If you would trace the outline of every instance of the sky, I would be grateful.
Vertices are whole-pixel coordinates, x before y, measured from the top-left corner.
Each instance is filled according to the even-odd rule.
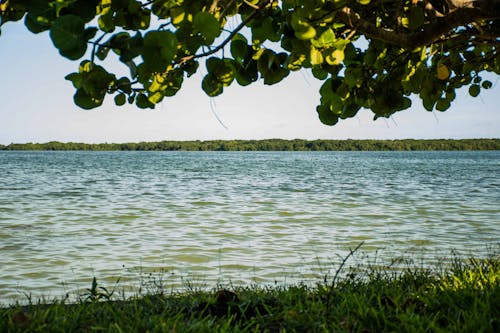
[[[281,138],[286,139],[397,139],[411,138],[420,139],[443,138],[500,138],[500,88],[498,76],[492,75],[487,76],[494,84],[494,88],[482,92],[479,98],[469,96],[466,89],[460,90],[450,110],[446,112],[428,112],[421,105],[420,100],[415,99],[411,109],[395,114],[389,119],[374,120],[370,110],[361,110],[355,118],[342,121],[332,127],[321,124],[315,110],[319,100],[319,88],[322,84],[306,70],[294,73],[279,84],[265,87],[261,82],[243,88],[235,84],[225,89],[224,94],[215,98],[210,98],[200,89],[204,69],[185,81],[182,89],[176,96],[164,99],[154,110],[142,110],[130,105],[119,107],[114,106],[112,96],[108,96],[102,107],[90,111],[81,109],[73,104],[74,87],[63,77],[78,69],[79,61],[70,61],[61,57],[51,43],[47,32],[37,35],[30,33],[19,23],[8,23],[2,27],[0,39],[0,144],[58,141],[64,142],[109,143],[170,140],[255,139]]]

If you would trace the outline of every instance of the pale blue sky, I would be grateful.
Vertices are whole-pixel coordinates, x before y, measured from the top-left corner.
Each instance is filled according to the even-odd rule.
[[[318,90],[321,83],[315,79],[307,72],[295,73],[276,86],[264,86],[259,83],[244,88],[234,85],[226,89],[223,95],[213,99],[208,98],[201,89],[202,71],[186,81],[180,93],[176,96],[166,99],[154,110],[139,110],[133,106],[115,107],[110,96],[101,108],[89,111],[83,110],[73,105],[72,97],[74,90],[70,82],[64,79],[65,75],[76,70],[79,62],[72,62],[62,58],[52,45],[47,33],[32,35],[18,23],[8,23],[2,27],[0,43],[0,145],[15,142],[45,142],[54,140],[66,142],[115,142],[177,140],[293,138],[314,139],[345,139],[452,138],[500,138],[500,91],[498,76],[489,75],[495,87],[481,94],[479,98],[472,98],[462,89],[449,111],[430,113],[424,110],[419,101],[409,110],[398,113],[390,119],[372,120],[373,114],[365,109],[356,118],[344,121],[332,127],[322,125],[317,117],[315,108],[319,100]],[[215,112],[227,128],[220,124],[213,112]]]

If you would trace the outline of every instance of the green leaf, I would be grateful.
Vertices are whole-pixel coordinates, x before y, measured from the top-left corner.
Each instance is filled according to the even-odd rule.
[[[436,101],[429,97],[425,98],[422,99],[424,108],[428,111],[432,111],[434,107]]]
[[[28,13],[25,18],[25,25],[28,29],[30,31],[35,34],[48,30],[50,27],[50,23],[44,20],[40,20],[35,16],[30,13]]]
[[[153,72],[163,72],[171,63],[177,52],[177,38],[171,31],[149,31],[144,37],[144,49],[142,55],[142,57],[147,68]]]
[[[328,75],[328,72],[324,70],[323,70],[321,66],[313,66],[312,69],[312,73],[314,77],[320,80],[324,80],[327,79]]]
[[[253,24],[251,28],[252,32],[252,39],[255,44],[261,44],[267,40],[273,41],[274,42],[278,42],[282,36],[278,32],[276,28],[273,24],[273,19],[269,15],[262,20]]]
[[[349,103],[351,104],[346,104],[344,105],[342,113],[340,117],[341,118],[343,119],[350,118],[354,117],[361,108],[360,106],[354,103]]]
[[[154,109],[155,105],[149,101],[148,97],[147,96],[143,94],[139,94],[136,98],[136,106],[142,109],[148,109],[146,108]]]
[[[445,98],[449,101],[451,102],[452,101],[456,98],[456,94],[454,90],[450,90],[452,91],[447,91],[445,95]]]
[[[302,17],[296,12],[292,13],[291,25],[295,33],[295,35],[298,39],[303,40],[309,40],[315,38],[317,33],[316,29],[309,23],[307,21],[304,17]]]
[[[117,95],[116,95],[114,99],[115,103],[117,106],[121,106],[125,104],[126,102],[126,95],[122,93]]]
[[[78,73],[71,73],[66,76],[65,79],[71,81],[76,89],[79,89],[82,85],[82,75]]]
[[[283,67],[288,57],[286,53],[281,53],[277,54],[267,48],[260,57],[257,62],[258,70],[264,80],[264,84],[269,85],[275,84],[279,82],[283,79],[288,75],[290,71],[286,68]]]
[[[50,36],[52,41],[56,48],[58,48],[61,55],[69,59],[74,60],[81,58],[85,54],[87,46],[87,39],[85,39],[85,31],[84,22],[80,17],[73,15],[65,15],[67,16],[62,16],[55,20],[50,30]]]
[[[214,74],[210,73],[206,75],[202,81],[202,88],[208,96],[213,97],[220,95],[223,91],[223,84],[217,80],[217,78]]]
[[[113,16],[113,12],[109,12],[100,16],[98,19],[98,25],[101,30],[109,33],[114,31],[115,30],[115,26]]]
[[[101,60],[101,61],[105,59],[109,53],[110,49],[108,46],[102,45],[98,47],[96,54],[97,58]]]
[[[339,118],[338,116],[331,112],[329,107],[324,105],[318,105],[316,109],[317,112],[320,120],[323,124],[331,126],[335,125],[338,122]]]
[[[73,14],[78,16],[82,18],[85,22],[89,22],[96,18],[97,12],[97,7],[102,0],[67,0],[65,1],[59,1],[58,0],[59,4],[65,2],[64,7],[59,10],[59,16]]]
[[[335,35],[332,29],[328,29],[322,33],[319,37],[319,38],[311,40],[311,43],[314,47],[319,48],[328,48],[333,46],[336,40]]]
[[[246,86],[256,81],[259,77],[257,67],[257,62],[252,59],[249,60],[249,61],[241,65],[239,64],[236,65],[236,81],[242,86]]]
[[[207,59],[205,63],[207,71],[210,73],[212,73],[216,71],[217,67],[222,66],[223,64],[223,60],[216,57],[211,57]]]
[[[90,27],[86,29],[85,29],[83,34],[83,38],[87,41],[95,37],[96,33],[97,33],[98,29],[94,27]]]
[[[177,26],[178,25],[183,21],[186,16],[185,8],[183,7],[174,7],[170,9],[170,16],[172,20],[172,23]]]
[[[355,86],[359,87],[362,85],[363,79],[363,72],[362,68],[358,67],[348,67],[345,72],[345,83],[351,88],[355,87]]]
[[[121,77],[116,83],[116,87],[122,91],[123,91],[128,94],[130,94],[132,91],[131,83],[128,77]]]
[[[212,58],[207,59],[206,63],[207,71],[211,74],[215,75],[216,79],[220,82],[225,86],[229,86],[235,77],[236,73],[234,61],[230,59],[221,59],[214,57],[210,57]]]
[[[196,31],[201,33],[207,46],[213,43],[216,37],[218,37],[221,31],[221,27],[218,20],[212,14],[205,12],[198,12],[194,17],[193,22],[193,26]]]
[[[320,65],[324,62],[323,53],[314,47],[311,47],[310,52],[310,61],[312,66]]]
[[[330,51],[332,52],[328,52],[327,56],[325,58],[326,62],[330,65],[338,65],[342,63],[344,59],[344,53],[343,49],[334,49]]]
[[[186,72],[187,77],[189,77],[196,73],[197,70],[199,66],[199,64],[197,61],[193,60],[185,62],[181,65],[181,69],[185,72]]]
[[[158,104],[163,99],[165,95],[161,92],[156,92],[151,94],[150,94],[148,98],[149,101],[154,104]]]
[[[87,110],[92,109],[98,107],[103,104],[103,99],[100,99],[94,98],[83,89],[78,89],[75,94],[74,97],[74,101],[76,105],[82,108]]]
[[[246,41],[239,39],[235,40],[233,40],[230,45],[230,48],[231,54],[234,58],[235,59],[240,61],[241,60],[245,59],[245,58],[248,54],[248,46]]]
[[[491,81],[486,80],[484,81],[483,81],[481,85],[483,87],[481,88],[488,89],[492,88],[493,85]]]
[[[450,101],[449,101],[446,99],[438,99],[438,101],[436,103],[436,110],[441,111],[446,111],[450,106]]]
[[[168,31],[149,31],[144,37],[144,46],[147,48],[155,49],[155,51],[159,51],[159,55],[161,56],[161,59],[168,63],[172,61],[177,51],[177,38],[172,32]]]
[[[477,97],[480,93],[480,86],[478,84],[474,84],[469,87],[469,94],[473,97]]]
[[[412,7],[411,7],[408,13],[407,20],[403,20],[403,26],[404,26],[411,30],[415,30],[421,27],[424,23],[425,17],[425,13],[423,8],[419,6],[414,6]]]

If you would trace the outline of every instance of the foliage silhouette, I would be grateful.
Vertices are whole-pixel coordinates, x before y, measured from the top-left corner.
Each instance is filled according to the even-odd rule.
[[[329,0],[150,0],[0,0],[0,24],[23,19],[26,27],[33,33],[49,31],[52,42],[62,56],[72,60],[83,59],[77,71],[66,76],[75,88],[74,103],[85,109],[99,108],[108,94],[114,95],[115,104],[135,103],[139,108],[153,108],[166,97],[173,96],[181,89],[184,79],[196,73],[204,59],[207,73],[202,81],[202,89],[210,96],[222,95],[224,88],[235,82],[244,86],[261,79],[268,85],[275,84],[286,78],[292,70],[310,69],[315,77],[324,82],[320,90],[321,97],[317,112],[322,123],[333,125],[341,119],[354,117],[361,108],[371,109],[376,117],[388,117],[397,112],[411,107],[410,95],[419,95],[425,109],[443,111],[449,109],[458,89],[467,86],[470,96],[477,97],[483,89],[491,89],[492,83],[481,76],[485,72],[500,73],[498,50],[500,38],[500,1],[496,0]],[[121,77],[107,69],[111,52],[115,54],[121,63],[129,69],[129,75]]]

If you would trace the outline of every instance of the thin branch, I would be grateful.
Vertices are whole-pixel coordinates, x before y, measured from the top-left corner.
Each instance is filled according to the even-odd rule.
[[[99,37],[95,42],[91,42],[93,45],[91,57],[91,63],[94,64],[95,57],[97,49],[97,46],[103,46],[100,43],[103,38],[108,34],[106,33],[105,33]]]
[[[240,23],[221,43],[212,49],[208,51],[193,55],[186,56],[180,59],[178,63],[180,65],[186,62],[191,60],[208,56],[213,54],[224,48],[241,29],[242,29],[252,20],[258,15],[260,10],[266,7],[273,0],[267,0],[262,6],[255,10]]]
[[[257,10],[261,9],[256,5],[251,3],[247,0],[243,0],[243,2],[252,8],[256,10]]]
[[[340,273],[343,269],[346,263],[349,259],[352,256],[359,250],[364,243],[364,242],[359,243],[354,250],[350,249],[348,255],[343,258],[339,266],[336,271],[336,272],[328,289],[328,291],[325,309],[327,314],[329,311],[332,295],[333,296],[334,289],[336,285],[337,279]],[[326,276],[325,278],[325,284],[326,282]]]
[[[152,4],[158,0],[150,0],[152,1],[147,1],[147,2],[142,4],[141,7],[145,7],[151,4]]]
[[[435,7],[428,1],[424,0],[424,6],[425,10],[426,10],[430,13],[436,17],[444,17],[444,14],[435,9]]]
[[[209,13],[214,14],[217,8],[217,7],[219,0],[213,0],[212,4],[209,9]]]
[[[220,17],[225,17],[225,15],[228,9],[233,5],[236,0],[233,0],[229,1],[226,5],[225,3],[224,8],[220,15]]]
[[[162,30],[167,27],[167,26],[172,24],[172,21],[170,17],[167,22],[162,24],[158,27],[158,30]]]
[[[433,23],[426,24],[420,31],[414,32],[394,32],[396,31],[381,28],[363,19],[360,15],[347,6],[337,12],[337,17],[344,23],[352,27],[368,37],[382,40],[389,43],[412,49],[418,47],[428,45],[440,39],[455,28],[469,24],[476,21],[500,19],[500,12],[497,11],[489,12],[484,11],[479,8],[459,8],[441,18],[437,18]]]

